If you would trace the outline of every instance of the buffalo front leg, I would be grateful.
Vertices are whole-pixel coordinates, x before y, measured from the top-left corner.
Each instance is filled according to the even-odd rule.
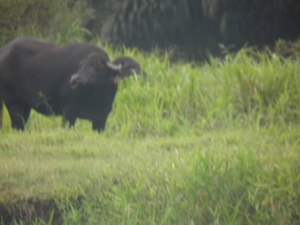
[[[77,117],[67,117],[63,116],[62,119],[62,127],[65,128],[69,127],[70,128],[75,126],[76,118]]]
[[[3,102],[0,95],[0,130],[2,128],[3,124]]]
[[[62,119],[62,127],[67,128],[65,127],[69,127],[70,128],[75,126],[76,119],[76,115],[75,115],[72,113],[67,111],[67,112],[64,113]]]
[[[107,119],[108,116],[111,110],[111,107],[106,107],[106,110],[102,112],[101,116],[98,119],[97,117],[97,121],[94,120],[92,125],[92,129],[95,131],[98,131],[99,133],[103,131],[104,131]]]
[[[30,113],[31,107],[24,103],[15,101],[16,102],[6,102],[5,104],[9,113],[9,115],[11,119],[11,124],[12,128],[20,130],[24,130],[25,125],[29,117]]]
[[[92,129],[95,131],[99,132],[99,133],[103,131],[104,131],[106,123],[106,118],[100,121],[94,122],[92,124]]]

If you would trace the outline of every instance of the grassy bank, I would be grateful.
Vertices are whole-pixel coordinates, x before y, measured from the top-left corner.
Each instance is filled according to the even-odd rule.
[[[52,131],[23,133],[9,132],[1,142],[0,176],[2,181],[0,197],[3,213],[6,209],[13,215],[23,221],[32,220],[40,207],[44,207],[44,212],[40,214],[44,221],[50,221],[53,211],[53,225],[60,221],[64,224],[297,224],[299,220],[300,171],[299,160],[299,139],[300,131],[296,128],[289,131],[274,129],[263,130],[245,129],[202,132],[201,136],[185,135],[164,138],[152,137],[141,139],[100,136],[88,130],[64,130],[59,128]],[[42,221],[35,220],[39,225]]]
[[[159,56],[155,54],[144,55],[137,51],[125,49],[118,52],[106,47],[112,59],[121,54],[125,54],[136,58],[149,75],[147,78],[135,77],[122,81],[105,132],[101,134],[92,132],[90,122],[78,120],[74,129],[61,129],[61,118],[43,116],[33,112],[24,133],[11,130],[7,110],[4,114],[4,126],[0,134],[0,213],[2,220],[0,224],[60,224],[300,224],[300,168],[299,159],[300,131],[299,126],[300,66],[298,62],[292,59],[284,59],[270,52],[260,53],[247,48],[234,55],[229,55],[222,61],[212,59],[209,63],[198,65],[191,63],[170,64],[167,56]]]

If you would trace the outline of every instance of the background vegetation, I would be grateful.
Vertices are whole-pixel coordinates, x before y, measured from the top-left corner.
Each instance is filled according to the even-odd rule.
[[[0,44],[4,44],[16,36],[23,34],[35,33],[35,36],[46,37],[50,40],[62,42],[57,33],[70,35],[78,40],[84,38],[89,40],[99,36],[103,40],[119,46],[124,45],[150,51],[157,47],[173,52],[171,60],[186,59],[200,60],[207,59],[207,54],[218,55],[232,51],[237,51],[245,45],[255,46],[262,48],[267,45],[273,46],[278,39],[294,41],[300,36],[300,2],[296,0],[243,0],[239,1],[225,0],[162,0],[158,1],[152,0],[55,0],[50,2],[45,0],[1,0],[0,5]]]
[[[45,37],[49,40],[61,42],[84,40],[85,35],[89,34],[88,30],[83,28],[88,21],[94,17],[94,10],[88,6],[86,1],[82,0],[55,0],[51,1],[43,0],[4,0],[0,2],[0,40],[1,46],[16,37],[22,35],[26,35],[38,37]],[[61,36],[68,37],[68,40],[62,40]]]
[[[105,131],[101,134],[92,132],[90,121],[78,120],[74,129],[61,129],[61,118],[43,116],[32,111],[25,133],[11,130],[8,112],[4,110],[4,125],[0,133],[0,224],[173,224],[273,224],[300,224],[300,168],[299,163],[300,127],[300,84],[299,43],[280,39],[270,48],[262,49],[245,47],[233,54],[229,54],[228,41],[221,49],[226,55],[220,59],[207,54],[207,60],[201,63],[180,61],[170,63],[177,56],[172,47],[166,51],[154,47],[150,53],[144,53],[135,48],[113,47],[95,36],[86,27],[108,26],[102,21],[97,26],[92,22],[101,17],[95,1],[56,0],[52,1],[35,0],[21,1],[0,1],[0,40],[2,44],[19,35],[28,35],[59,43],[86,41],[104,47],[112,60],[122,54],[135,58],[150,76],[146,77],[131,77],[121,82]],[[142,2],[150,4],[155,14],[169,8],[173,1],[163,2],[157,12],[155,1],[124,1],[124,5],[116,4],[108,5],[106,0],[101,0],[102,8],[115,10],[130,9]],[[213,19],[221,9],[219,4],[232,5],[231,1],[204,1],[197,1],[207,8],[200,15]],[[293,10],[298,11],[294,1],[273,1],[271,14],[286,7],[295,6]],[[252,1],[253,5],[260,6],[260,1]],[[241,7],[246,5],[247,1],[240,1]],[[174,10],[180,4],[174,1]],[[235,18],[241,20],[247,13]],[[181,1],[190,5],[193,1]],[[203,8],[193,7],[196,11]],[[204,34],[211,35],[209,30]],[[212,45],[217,46],[219,40]]]
[[[246,44],[250,45],[254,45],[261,48],[266,45],[274,45],[274,42],[280,38],[291,40],[295,40],[300,34],[300,3],[296,0],[269,0],[265,1],[253,0],[243,0],[239,1],[225,0],[165,0],[161,1],[141,0],[114,0],[112,12],[109,16],[100,19],[104,22],[98,26],[88,26],[96,33],[100,33],[103,39],[108,39],[115,44],[125,44],[128,46],[137,46],[142,49],[150,49],[156,46],[169,49],[177,53],[174,59],[179,58],[184,58],[202,60],[206,58],[206,54],[220,55],[221,52],[232,50],[236,51]],[[108,8],[101,8],[102,2],[96,12],[105,12]]]

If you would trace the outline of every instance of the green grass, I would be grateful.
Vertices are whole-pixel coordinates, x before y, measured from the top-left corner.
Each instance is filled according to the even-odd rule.
[[[11,129],[7,111],[4,111],[4,126],[0,134],[0,219],[0,224],[180,224],[300,224],[300,177],[299,150],[300,140],[299,117],[300,97],[299,63],[293,59],[284,59],[269,52],[263,53],[248,49],[243,49],[235,55],[229,55],[222,61],[213,59],[201,65],[180,62],[176,64],[170,64],[167,55],[159,56],[154,53],[145,55],[134,49],[113,50],[106,46],[112,59],[122,54],[136,58],[149,75],[147,78],[135,77],[122,81],[104,133],[100,134],[92,132],[90,121],[78,120],[74,129],[61,129],[61,117],[46,117],[33,112],[24,132],[19,132]]]
[[[23,222],[29,219],[29,208],[35,204],[43,206],[48,210],[55,209],[60,213],[64,224],[298,224],[300,208],[299,201],[300,188],[299,139],[300,131],[296,128],[290,128],[289,134],[285,130],[271,129],[242,129],[204,132],[200,135],[180,135],[172,137],[149,137],[141,139],[99,135],[88,130],[65,130],[58,128],[52,131],[23,133],[11,131],[1,139],[1,157],[0,170],[1,184],[0,201],[3,206],[18,218],[19,213],[23,215]],[[48,205],[54,199],[54,207],[49,209]],[[44,220],[49,221],[47,216]]]

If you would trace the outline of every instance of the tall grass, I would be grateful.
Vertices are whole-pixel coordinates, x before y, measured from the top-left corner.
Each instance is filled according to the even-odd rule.
[[[183,128],[212,129],[234,125],[267,126],[279,124],[299,123],[300,82],[299,77],[300,69],[298,61],[282,58],[270,52],[259,52],[252,49],[244,49],[234,55],[227,55],[223,61],[212,59],[200,67],[191,63],[181,63],[170,65],[167,56],[158,57],[151,55],[146,58],[138,54],[134,55],[129,52],[123,52],[137,58],[150,75],[146,79],[137,77],[129,79],[121,83],[115,105],[115,109],[112,115],[119,120],[110,123],[115,132],[128,128],[131,132],[143,134],[149,132],[153,134],[171,134]]]

